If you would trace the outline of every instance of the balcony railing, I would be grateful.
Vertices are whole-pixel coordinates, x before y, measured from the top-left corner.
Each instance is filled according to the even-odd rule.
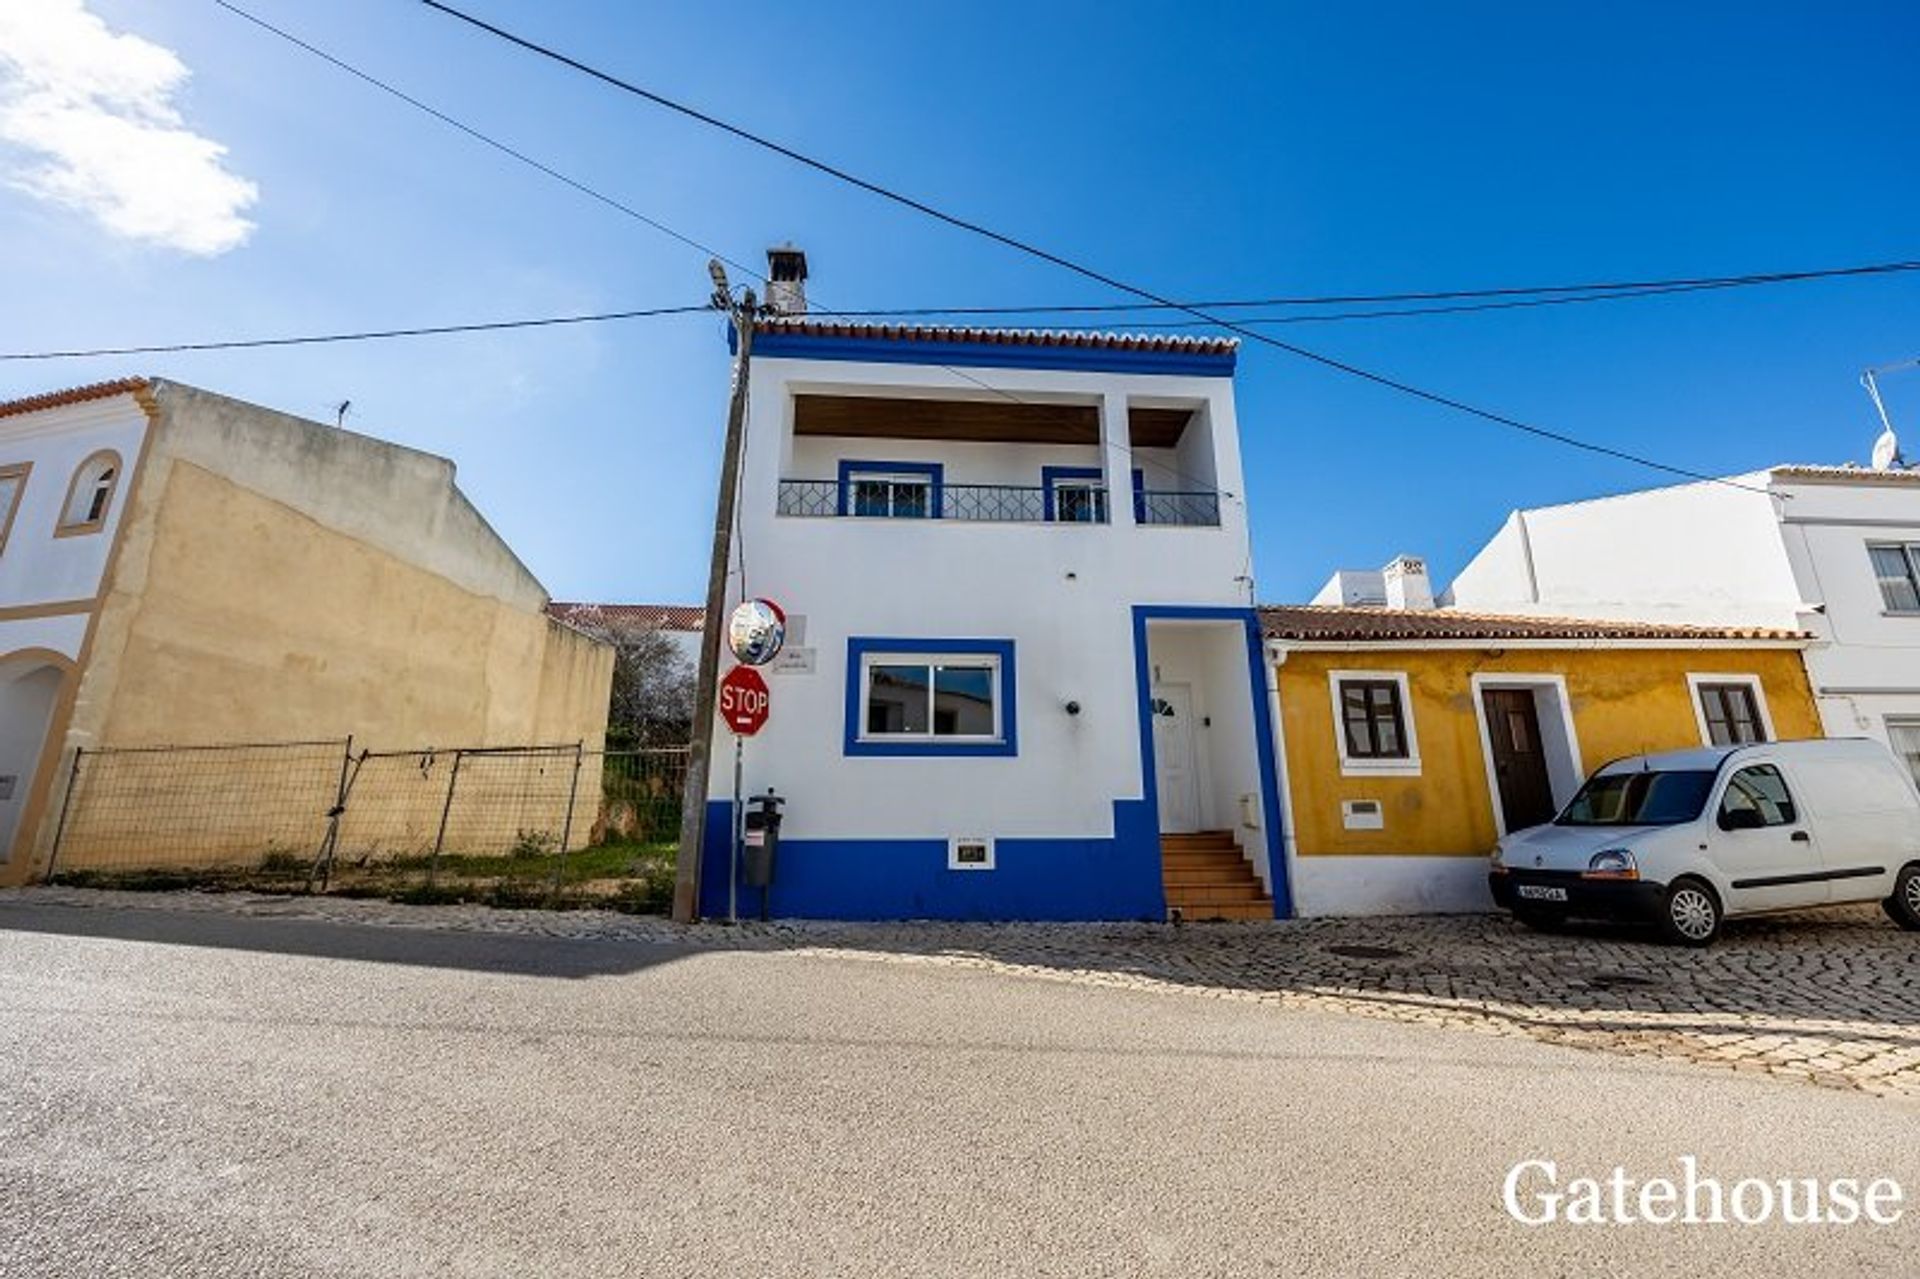
[[[863,501],[851,485],[835,480],[782,479],[779,484],[777,512],[782,516],[874,518],[937,518],[970,522],[1087,524],[1108,522],[1107,491],[1104,486],[1056,487],[941,483],[928,492],[889,492],[881,502]],[[1136,490],[1133,495],[1135,523],[1144,525],[1219,526],[1218,493]]]
[[[1217,527],[1220,523],[1219,493],[1207,491],[1164,491],[1142,490],[1135,493],[1135,523],[1150,525]]]

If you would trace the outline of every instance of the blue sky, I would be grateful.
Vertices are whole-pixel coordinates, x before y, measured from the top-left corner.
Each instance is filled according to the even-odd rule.
[[[1742,273],[1917,257],[1920,11],[1909,5],[1370,5],[856,4],[685,6],[469,0],[473,11],[920,197],[1177,297],[1323,294]],[[171,50],[190,77],[154,76],[179,129],[227,149],[186,169],[111,176],[143,207],[189,248],[20,187],[42,156],[0,139],[1,351],[400,326],[699,302],[707,289],[704,256],[510,162],[204,1],[88,0],[106,26]],[[143,371],[322,419],[351,398],[350,427],[454,457],[468,492],[558,598],[696,600],[702,588],[728,363],[718,321],[702,316],[535,333],[0,367],[0,397]],[[1707,472],[1865,457],[1878,428],[1856,378],[1862,367],[1920,355],[1920,279],[1904,276],[1558,308],[1288,327],[1281,337],[1532,421]],[[744,262],[789,238],[809,251],[815,298],[837,308],[1114,301],[1094,285],[888,205],[492,41],[423,7],[386,0],[241,0],[257,13]],[[1304,599],[1330,571],[1423,552],[1444,581],[1514,508],[1668,482],[1659,475],[1528,438],[1250,347],[1237,382],[1261,598]],[[1920,446],[1920,371],[1887,379],[1889,406]],[[79,0],[24,0],[67,22]],[[254,184],[255,199],[236,202],[220,175]]]

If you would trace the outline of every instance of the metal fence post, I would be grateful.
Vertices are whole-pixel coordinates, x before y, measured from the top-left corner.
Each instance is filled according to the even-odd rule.
[[[436,839],[428,869],[427,886],[430,890],[435,885],[439,862],[443,848],[462,758],[464,751],[456,749]]]
[[[564,872],[577,798],[578,785],[584,757],[584,740],[576,744],[574,762],[562,832],[557,850],[553,889],[554,897],[558,899],[564,879]]]
[[[348,776],[353,757],[352,752],[354,737],[350,734],[345,740],[334,803],[327,812],[327,828],[313,866],[310,870],[306,886],[307,893],[313,892],[316,877],[321,891],[326,892],[337,851],[340,820],[345,810],[349,783]]]
[[[43,882],[52,882],[81,765],[81,759],[85,752],[83,747],[76,747],[51,849]]]

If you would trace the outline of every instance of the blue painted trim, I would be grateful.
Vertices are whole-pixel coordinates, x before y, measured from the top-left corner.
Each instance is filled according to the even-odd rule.
[[[1043,518],[1048,522],[1054,522],[1056,518],[1055,487],[1057,482],[1062,480],[1081,479],[1104,480],[1104,470],[1097,466],[1046,465],[1041,468],[1041,480],[1043,491]]]
[[[754,355],[766,357],[920,365],[936,367],[982,367],[1229,377],[1234,371],[1238,352],[1150,351],[1074,346],[1052,346],[876,337],[836,337],[763,329],[754,334]]]
[[[1148,622],[1155,620],[1221,620],[1241,622],[1245,632],[1258,763],[1261,782],[1263,818],[1276,918],[1288,918],[1293,914],[1292,895],[1281,835],[1281,813],[1271,716],[1259,618],[1255,609],[1238,607],[1134,605],[1133,614],[1139,726],[1143,788],[1154,830],[1158,831],[1159,809],[1152,735],[1151,666],[1148,645]]]
[[[927,518],[940,519],[943,511],[944,483],[944,464],[935,462],[896,462],[843,459],[838,464],[837,516],[849,516],[849,494],[851,477],[856,474],[925,474],[930,481],[929,510]],[[866,517],[871,518],[916,518],[912,517]]]
[[[1113,800],[1113,834],[1082,837],[996,836],[994,871],[949,870],[947,840],[937,838],[783,839],[776,854],[775,875],[765,903],[772,917],[856,920],[906,920],[913,919],[1070,921],[1165,920],[1165,902],[1158,837],[1141,799]],[[726,800],[708,803],[708,838],[703,848],[699,913],[706,918],[723,918],[727,912],[732,808]],[[757,918],[763,905],[761,891],[742,885],[737,901],[742,917]]]
[[[897,638],[853,636],[848,639],[843,753],[848,756],[940,756],[1011,757],[1017,755],[1017,687],[1014,640],[1008,639]],[[999,658],[1000,740],[989,742],[943,740],[929,735],[926,739],[861,740],[864,723],[864,656],[873,653],[929,656],[985,654]]]
[[[1135,467],[1131,471],[1134,520],[1135,525],[1144,525],[1146,521],[1146,512],[1144,478],[1143,469]]]

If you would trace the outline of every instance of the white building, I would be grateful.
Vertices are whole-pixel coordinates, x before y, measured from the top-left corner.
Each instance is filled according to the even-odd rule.
[[[1463,609],[1711,624],[1742,624],[1808,631],[1818,638],[1805,656],[1825,731],[1833,736],[1869,735],[1889,742],[1920,770],[1920,471],[1794,465],[1731,477],[1728,483],[1696,483],[1571,504],[1517,511],[1453,582],[1447,602]]]
[[[1232,382],[1237,346],[1230,340],[850,325],[788,313],[755,328],[737,529],[739,559],[727,606],[748,595],[774,599],[790,616],[788,651],[770,667],[771,720],[744,748],[744,792],[777,791],[788,803],[770,911],[809,917],[1107,919],[1288,914],[1289,900],[1278,845],[1269,692],[1250,589],[1251,564]],[[733,738],[717,726],[701,880],[701,913],[729,910]],[[804,308],[788,259],[786,306]],[[739,910],[759,911],[758,890],[739,890]]]

